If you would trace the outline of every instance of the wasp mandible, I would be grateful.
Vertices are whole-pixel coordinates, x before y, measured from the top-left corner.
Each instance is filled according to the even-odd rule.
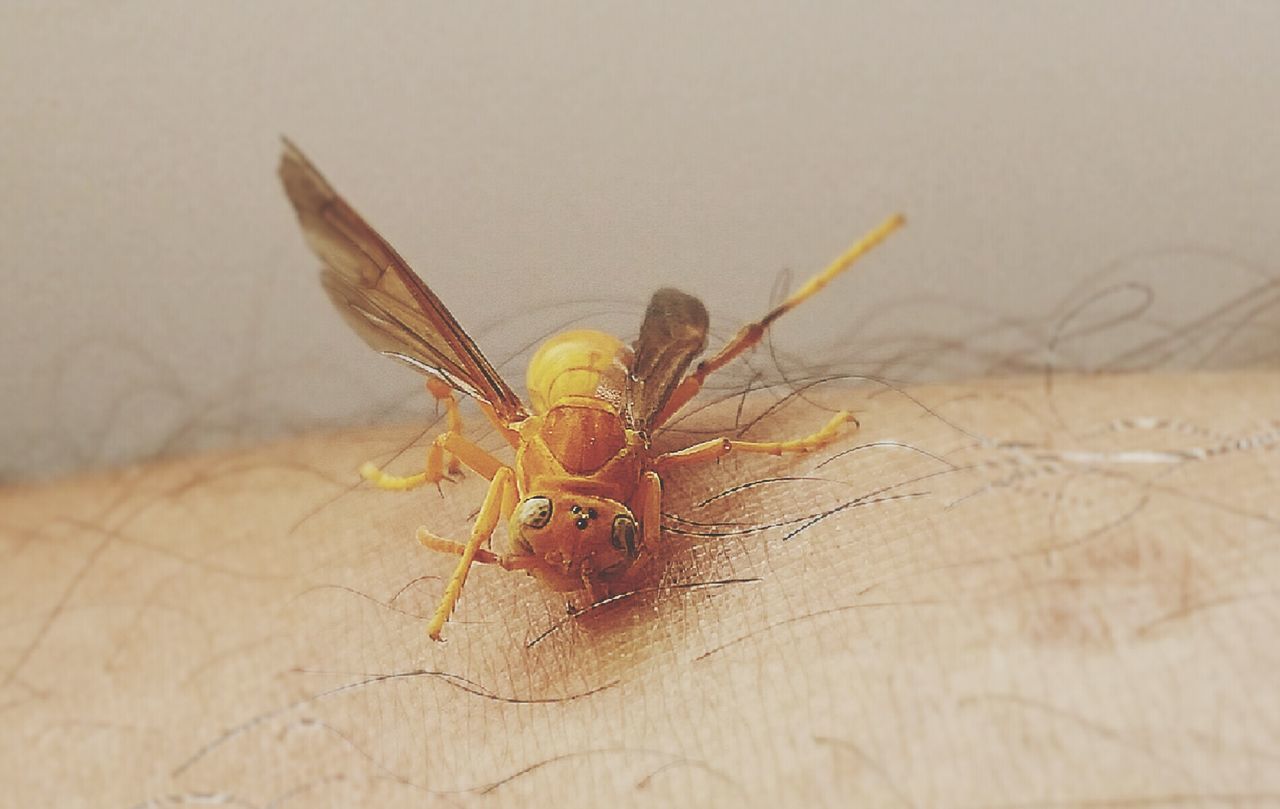
[[[757,344],[773,321],[812,296],[905,222],[900,214],[887,219],[760,320],[743,327],[718,353],[688,369],[707,346],[708,314],[701,300],[676,289],[660,289],[651,298],[634,347],[600,331],[574,330],[551,337],[533,355],[527,373],[529,407],[509,387],[438,298],[398,254],[332,187],[294,145],[285,139],[279,173],[309,245],[324,263],[320,278],[329,297],[354,331],[376,350],[427,375],[427,390],[446,407],[448,428],[433,441],[422,473],[405,477],[390,475],[367,462],[360,473],[379,488],[405,490],[440,481],[463,464],[491,482],[467,542],[450,541],[420,527],[416,537],[426,548],[460,557],[427,630],[438,641],[475,561],[534,575],[559,592],[584,591],[591,603],[620,591],[660,551],[662,476],[670,469],[713,461],[731,452],[780,454],[810,452],[833,441],[854,416],[842,410],[814,433],[791,441],[755,442],[719,437],[673,452],[653,452],[649,437],[697,394],[708,376]],[[503,462],[465,437],[454,391],[470,396],[515,451],[514,465]],[[507,523],[509,549],[503,555],[486,548],[500,520]]]

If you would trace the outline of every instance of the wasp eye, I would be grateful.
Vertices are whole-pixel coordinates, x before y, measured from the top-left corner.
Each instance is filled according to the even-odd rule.
[[[550,520],[553,508],[550,498],[539,496],[525,499],[519,506],[516,513],[516,519],[520,525],[527,528],[538,529],[544,527]]]
[[[611,543],[614,548],[620,551],[625,551],[629,557],[633,558],[637,556],[636,540],[637,536],[637,526],[633,518],[624,514],[620,514],[615,517],[612,528]]]

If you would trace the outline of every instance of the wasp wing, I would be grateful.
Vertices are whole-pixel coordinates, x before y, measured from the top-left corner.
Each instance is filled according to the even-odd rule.
[[[660,413],[692,362],[706,348],[709,319],[706,308],[698,298],[675,289],[665,288],[655,292],[647,309],[637,342],[628,380],[628,419],[633,429],[647,431],[654,418]]]
[[[343,200],[297,148],[286,138],[278,171],[310,247],[325,264],[321,279],[327,294],[355,332],[377,351],[405,362],[424,373],[438,377],[456,389],[488,403],[504,422],[515,422],[528,416],[523,403],[486,359],[443,304],[388,243]]]

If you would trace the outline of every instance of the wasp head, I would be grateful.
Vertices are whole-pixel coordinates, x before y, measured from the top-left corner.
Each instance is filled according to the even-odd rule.
[[[519,502],[511,518],[510,533],[515,550],[536,557],[540,564],[533,570],[559,590],[575,590],[583,588],[584,577],[605,580],[621,575],[639,555],[640,528],[633,514],[624,504],[606,498],[557,492],[531,493]]]

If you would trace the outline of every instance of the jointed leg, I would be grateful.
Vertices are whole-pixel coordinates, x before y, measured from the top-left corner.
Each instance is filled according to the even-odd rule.
[[[501,467],[493,477],[467,543],[461,549],[459,562],[444,591],[441,602],[428,627],[428,633],[434,640],[440,640],[443,626],[452,613],[466,580],[471,565],[476,558],[481,546],[490,538],[498,523],[504,504],[508,500],[507,489],[514,487],[514,475],[510,468]],[[441,548],[452,553],[453,548]],[[443,541],[449,545],[457,544]]]
[[[839,436],[843,425],[850,423],[857,425],[857,418],[845,411],[840,411],[821,429],[807,436],[789,441],[763,442],[742,441],[728,438],[712,439],[678,451],[663,454],[656,459],[654,466],[659,474],[674,468],[699,464],[716,460],[732,452],[743,452],[778,456],[787,453],[807,453],[828,445]]]
[[[661,534],[661,508],[662,488],[661,479],[658,472],[650,470],[644,473],[640,483],[636,517],[640,520],[642,533],[641,542],[642,553],[653,554],[657,552]]]
[[[532,557],[525,555],[498,554],[483,548],[478,548],[472,562],[487,564],[496,564],[508,570],[517,570],[524,569],[537,562]],[[459,556],[466,552],[467,545],[437,536],[424,527],[419,527],[416,533],[417,540],[425,547],[433,551]]]
[[[676,413],[697,394],[708,376],[759,343],[768,327],[778,318],[814,295],[866,253],[875,247],[906,221],[901,214],[895,214],[854,244],[824,270],[810,279],[782,303],[759,320],[744,327],[714,356],[699,363],[695,370],[684,378],[672,394],[663,410],[654,421],[654,427],[659,426]]]
[[[609,598],[622,595],[649,580],[654,561],[659,558],[662,526],[661,522],[662,482],[657,472],[649,470],[642,473],[636,495],[631,504],[633,514],[640,523],[641,535],[638,540],[635,556],[621,578],[602,580],[595,577],[594,571],[588,567],[590,560],[582,567],[583,578],[582,583],[587,598],[584,606],[589,607]],[[570,607],[570,613],[577,611]]]
[[[444,402],[446,408],[447,424],[447,432],[461,436],[463,427],[458,405],[453,389],[446,383],[439,379],[429,378],[426,383],[427,391],[439,402]],[[455,454],[450,457],[448,465],[449,474],[456,474],[461,471],[459,457]]]
[[[446,432],[437,436],[428,452],[425,472],[404,477],[387,474],[371,462],[365,463],[360,470],[361,475],[379,488],[395,490],[410,490],[427,483],[437,483],[444,478],[444,456],[446,451],[474,471],[487,479],[492,480],[497,471],[505,466],[501,461],[458,433]]]
[[[499,468],[503,466],[502,462],[466,438],[461,434],[462,422],[452,390],[445,383],[433,379],[427,382],[428,390],[438,399],[445,403],[448,421],[448,430],[436,437],[428,453],[424,473],[404,477],[387,474],[370,461],[360,468],[361,475],[380,488],[395,490],[409,490],[427,483],[437,483],[445,477],[445,453],[449,454],[448,468],[450,473],[459,472],[459,463],[464,464],[490,481]]]

